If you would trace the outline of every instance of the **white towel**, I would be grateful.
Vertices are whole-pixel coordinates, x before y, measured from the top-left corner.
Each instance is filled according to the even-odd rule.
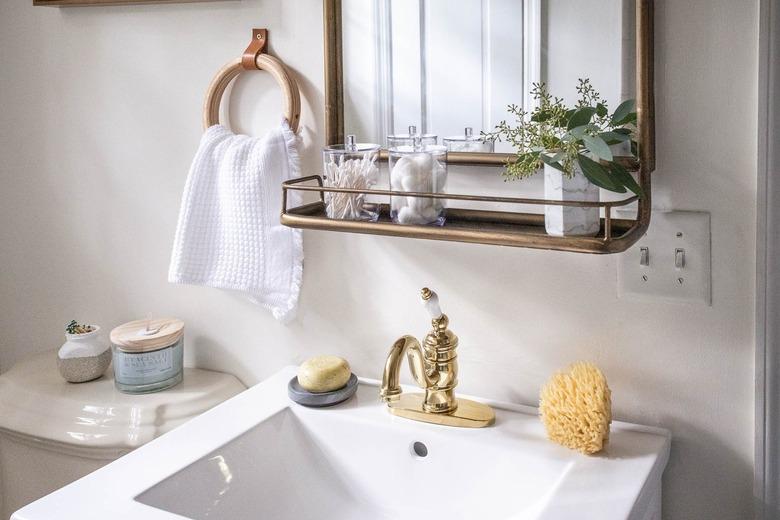
[[[212,126],[205,131],[189,172],[183,195],[169,272],[169,282],[200,285],[243,292],[254,302],[268,308],[279,321],[286,322],[294,318],[302,280],[303,252],[301,231],[282,226],[280,220],[282,197],[281,182],[300,175],[297,138],[285,120],[281,127],[271,131],[263,138],[236,135],[221,125]],[[300,204],[300,197],[290,193],[290,204]]]

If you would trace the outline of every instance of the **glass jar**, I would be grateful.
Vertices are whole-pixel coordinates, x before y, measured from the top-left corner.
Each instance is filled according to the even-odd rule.
[[[422,144],[418,135],[413,146],[394,147],[389,150],[389,165],[392,191],[436,193],[444,193],[447,177],[446,148],[442,146]],[[401,224],[423,225],[432,224],[441,226],[445,224],[444,199],[412,196],[391,196],[391,216],[394,222]]]
[[[155,392],[171,388],[183,380],[183,336],[184,322],[178,319],[168,318],[131,321],[113,329],[110,336],[113,354],[113,364],[116,388],[122,392],[138,394]]]
[[[367,143],[356,143],[355,135],[348,135],[346,144],[326,147],[323,151],[324,185],[327,187],[357,189],[365,190],[370,189],[378,182],[379,172],[376,162],[380,148],[379,144]],[[366,194],[361,194],[325,192],[326,213],[329,218],[351,220],[359,220],[376,221],[379,215],[374,206],[366,203]]]
[[[452,136],[443,138],[443,143],[449,152],[468,152],[493,153],[494,149],[494,142],[485,140],[479,136],[473,136],[473,127],[466,127],[462,136]]]
[[[388,148],[394,148],[404,146],[414,146],[414,141],[416,137],[419,137],[423,146],[430,145],[438,145],[438,136],[434,134],[419,134],[416,126],[408,126],[408,134],[399,134],[389,135],[387,138],[387,142]]]

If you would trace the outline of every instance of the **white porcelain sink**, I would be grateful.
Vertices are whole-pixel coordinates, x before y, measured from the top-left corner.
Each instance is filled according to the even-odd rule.
[[[292,366],[230,400],[96,472],[16,512],[12,520],[135,520],[142,519],[297,520],[418,519],[433,515],[462,520],[579,519],[660,519],[660,479],[669,455],[670,434],[665,430],[614,422],[608,450],[599,456],[587,457],[548,442],[534,408],[495,403],[496,425],[485,429],[462,429],[415,422],[390,415],[378,398],[377,382],[363,379],[355,398],[334,408],[310,409],[289,402],[285,385],[296,373]]]

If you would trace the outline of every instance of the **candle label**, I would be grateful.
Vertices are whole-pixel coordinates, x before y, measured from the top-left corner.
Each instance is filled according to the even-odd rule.
[[[150,352],[130,353],[115,349],[113,359],[115,367],[115,377],[119,383],[130,385],[148,384],[169,379],[181,371],[181,339],[169,347]]]
[[[173,368],[173,360],[172,349],[168,348],[163,350],[148,353],[132,354],[120,356],[119,371],[121,377],[134,377],[156,375],[168,372]]]

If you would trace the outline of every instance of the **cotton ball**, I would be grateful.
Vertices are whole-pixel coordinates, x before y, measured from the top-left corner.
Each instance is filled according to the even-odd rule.
[[[430,154],[416,154],[412,159],[415,166],[413,178],[404,181],[404,188],[406,191],[427,192],[433,192],[433,170],[435,162]],[[433,204],[432,199],[419,197],[408,197],[408,205],[417,213],[421,215],[421,219],[425,222],[424,213],[430,213],[430,209]]]
[[[413,166],[408,170],[408,174],[401,178],[401,183],[402,191],[411,192],[416,192],[425,191],[421,185],[420,178],[420,172],[417,168],[418,164],[414,161],[409,161]],[[417,197],[406,197],[406,204],[418,215],[425,205],[424,199]]]
[[[415,154],[412,159],[417,167],[418,171],[424,172],[428,172],[432,171],[433,167],[433,162],[434,160],[432,155],[427,153],[421,153],[419,154]]]
[[[419,197],[407,197],[408,205],[413,211],[422,216],[423,214],[431,205],[430,199]]]
[[[419,224],[423,223],[422,217],[419,214],[409,207],[402,207],[397,215],[397,219],[399,223],[404,224]]]
[[[391,183],[391,189],[395,191],[403,191],[403,186],[402,182],[405,176],[400,173],[398,174],[392,174],[390,179]]]
[[[438,219],[440,211],[436,204],[431,204],[426,207],[423,210],[420,214],[425,223],[429,223],[434,222]]]
[[[401,178],[401,186],[403,190],[408,192],[413,191],[420,191],[420,184],[418,172],[412,168],[407,174]]]
[[[541,419],[547,430],[548,438],[552,441],[585,454],[593,454],[602,450],[608,442],[611,419],[611,393],[604,375],[595,365],[586,362],[574,363],[566,372],[556,373],[540,391],[540,409]]]
[[[402,197],[393,196],[391,199],[391,211],[398,213],[402,209],[407,207],[407,202],[406,197]]]
[[[433,186],[435,167],[436,162],[430,154],[421,154],[414,157],[414,162],[417,168],[416,169],[416,179],[417,191],[426,192],[433,192]]]
[[[414,162],[407,157],[401,157],[395,164],[391,172],[391,185],[393,190],[399,190],[403,189],[403,183],[404,179],[411,179],[415,177],[416,171],[416,166]]]

